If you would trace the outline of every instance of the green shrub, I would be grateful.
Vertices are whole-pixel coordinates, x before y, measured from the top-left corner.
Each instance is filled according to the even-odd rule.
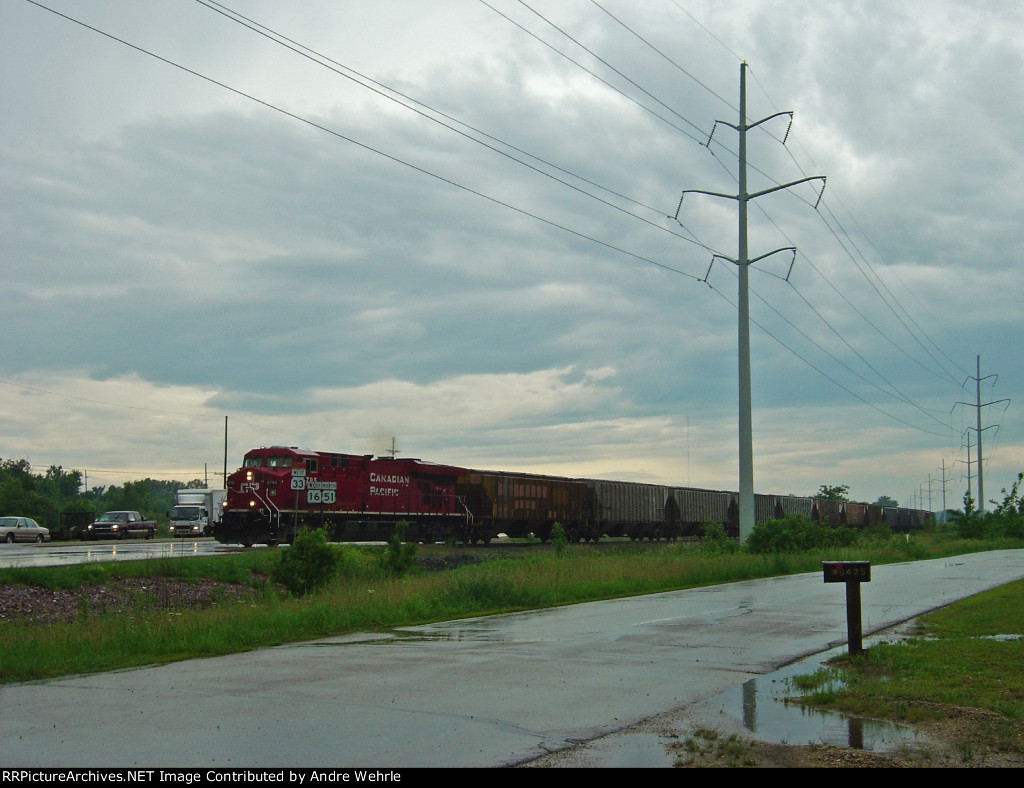
[[[894,535],[889,525],[883,522],[879,522],[866,527],[862,533],[865,538],[871,541],[880,542],[885,542],[891,540]]]
[[[280,552],[278,561],[271,569],[272,579],[284,586],[294,595],[303,596],[325,586],[337,575],[341,561],[341,555],[326,541],[326,532],[322,529],[303,529],[298,532],[291,547]]]
[[[1008,519],[1005,526],[1005,533],[1008,537],[1020,539],[1024,539],[1024,515],[1020,515],[1016,517]]]
[[[769,520],[756,525],[745,543],[750,552],[763,553],[794,552],[822,547],[835,547],[855,544],[859,538],[858,532],[850,528],[821,525],[802,515],[788,515],[782,520]]]
[[[335,549],[339,559],[339,573],[341,577],[348,579],[372,579],[380,577],[380,564],[378,557],[365,549],[351,545],[336,545]]]
[[[734,540],[728,537],[724,525],[716,522],[708,521],[704,523],[701,534],[701,547],[706,551],[725,553],[735,552],[738,548],[738,543]]]
[[[559,556],[563,555],[567,547],[568,541],[565,530],[561,523],[555,522],[551,530],[550,539],[551,543],[554,549],[555,554]]]
[[[472,609],[492,607],[500,609],[522,603],[525,594],[521,593],[510,580],[503,578],[477,577],[458,578],[453,588],[445,590],[445,602],[450,605],[464,605]]]
[[[417,547],[415,543],[403,543],[404,537],[409,524],[404,521],[396,523],[395,533],[390,537],[380,558],[380,565],[389,576],[398,577],[403,576],[414,565]]]

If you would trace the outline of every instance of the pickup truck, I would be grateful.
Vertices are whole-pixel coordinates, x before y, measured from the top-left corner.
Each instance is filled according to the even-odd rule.
[[[141,536],[147,539],[152,539],[155,533],[157,525],[155,521],[144,520],[138,511],[110,511],[101,515],[81,532],[81,539],[117,538],[126,539],[132,536]]]

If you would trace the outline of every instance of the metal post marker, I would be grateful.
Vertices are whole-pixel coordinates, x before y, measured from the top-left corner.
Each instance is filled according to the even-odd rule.
[[[870,582],[870,563],[866,561],[846,561],[844,562],[822,562],[824,583],[844,582],[846,586],[848,640],[848,652],[851,656],[861,653],[862,649],[861,601],[860,583]]]

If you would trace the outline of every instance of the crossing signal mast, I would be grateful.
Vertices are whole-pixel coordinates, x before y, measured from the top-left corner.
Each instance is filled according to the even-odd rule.
[[[750,260],[748,250],[747,225],[748,201],[806,182],[820,180],[823,185],[814,208],[820,203],[826,180],[824,176],[812,176],[753,193],[747,193],[747,132],[768,121],[787,114],[792,125],[793,112],[780,112],[748,125],[746,117],[746,74],[747,64],[743,61],[740,72],[740,101],[738,125],[723,121],[716,121],[708,141],[708,147],[719,122],[732,128],[739,133],[739,194],[733,195],[695,189],[683,191],[675,217],[677,221],[684,197],[688,193],[702,194],[738,201],[738,257],[734,259],[719,255],[737,266],[739,283],[738,302],[739,450],[739,536],[741,543],[751,534],[755,521],[753,467],[749,319],[749,268],[751,264],[782,251],[796,251],[794,247],[778,249]]]

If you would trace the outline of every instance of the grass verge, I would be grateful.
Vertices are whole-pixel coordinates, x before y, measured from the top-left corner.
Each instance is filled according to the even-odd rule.
[[[0,682],[25,681],[231,653],[357,631],[371,631],[421,623],[651,593],[749,579],[820,570],[821,561],[862,559],[877,564],[1020,546],[1020,540],[1008,543],[921,538],[908,541],[899,536],[853,547],[770,555],[702,548],[698,544],[625,545],[599,550],[574,545],[560,555],[548,550],[515,559],[501,558],[444,572],[413,573],[401,578],[387,577],[374,557],[353,546],[341,547],[343,576],[317,593],[296,599],[269,582],[277,552],[262,549],[228,557],[160,559],[41,569],[0,570],[0,585],[29,585],[50,588],[78,588],[85,584],[101,584],[122,576],[142,577],[205,578],[254,586],[258,593],[251,602],[222,602],[208,609],[180,611],[141,608],[131,613],[84,615],[72,622],[41,626],[15,622],[0,623]]]

